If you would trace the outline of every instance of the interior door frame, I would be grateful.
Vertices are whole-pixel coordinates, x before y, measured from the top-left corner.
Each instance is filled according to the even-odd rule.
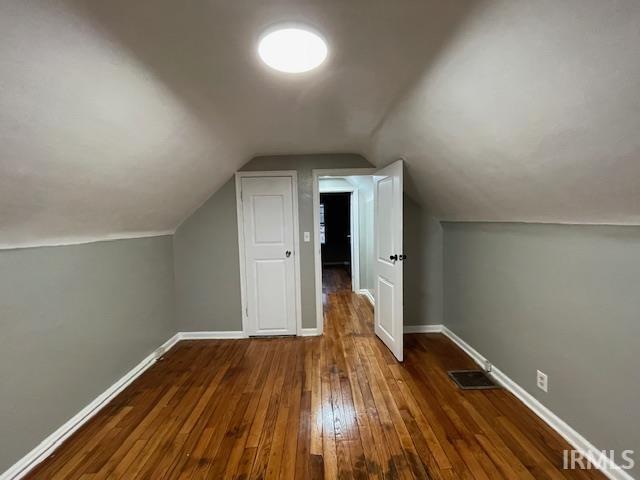
[[[332,193],[350,193],[350,247],[351,265],[352,291],[359,292],[359,215],[358,192],[358,188],[354,186],[349,187],[339,187],[323,188],[319,190],[319,194]]]
[[[292,181],[293,224],[294,238],[294,250],[293,254],[294,260],[295,292],[296,336],[302,336],[301,276],[300,271],[299,213],[298,202],[298,183],[297,170],[280,170],[278,171],[239,171],[235,173],[236,207],[238,230],[241,306],[243,336],[248,337],[248,329],[246,273],[244,225],[242,202],[242,179],[249,177],[290,177]]]
[[[377,168],[363,168],[335,169],[312,169],[312,176],[313,202],[313,241],[315,284],[317,334],[322,335],[324,328],[324,323],[322,299],[322,273],[321,250],[319,224],[320,222],[320,196],[319,179],[326,176],[339,177],[373,175]],[[331,193],[344,192],[348,191],[345,186],[339,189],[323,191],[322,193]],[[359,273],[359,254],[358,256],[358,275]],[[352,256],[352,265],[356,262]],[[351,240],[354,241],[353,231]],[[352,229],[354,224],[352,215]]]

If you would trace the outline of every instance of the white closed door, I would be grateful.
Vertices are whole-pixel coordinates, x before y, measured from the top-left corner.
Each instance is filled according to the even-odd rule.
[[[251,335],[296,335],[296,282],[294,256],[294,221],[293,182],[291,177],[242,177],[241,183],[242,221],[243,225],[246,292],[246,334]]]
[[[374,314],[376,335],[381,339],[399,361],[403,361],[403,262],[404,258],[403,247],[403,165],[401,159],[378,171],[374,175],[374,233],[375,305]]]

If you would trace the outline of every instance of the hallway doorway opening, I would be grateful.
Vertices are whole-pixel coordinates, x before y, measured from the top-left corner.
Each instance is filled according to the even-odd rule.
[[[323,312],[328,294],[339,292],[353,292],[367,297],[373,306],[374,301],[373,258],[373,177],[374,169],[340,169],[313,171],[314,193],[314,222],[316,294],[316,309],[319,332],[323,331]]]
[[[354,260],[359,254],[358,244],[354,242],[356,236],[354,230],[356,226],[353,217],[353,191],[349,192],[334,192],[320,193],[320,241],[323,289],[323,294],[328,290],[354,290],[357,285],[358,268],[354,270]],[[356,282],[352,279],[356,276]]]
[[[314,253],[317,330],[320,335],[324,330],[324,307],[327,303],[327,290],[340,288],[366,296],[374,310],[374,327],[376,335],[381,339],[399,361],[403,361],[403,262],[407,258],[403,251],[403,185],[404,165],[401,159],[379,169],[312,170],[313,187]]]

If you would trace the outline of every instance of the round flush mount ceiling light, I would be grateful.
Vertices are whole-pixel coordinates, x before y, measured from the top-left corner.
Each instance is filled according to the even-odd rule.
[[[268,31],[261,37],[258,47],[258,53],[263,62],[275,70],[288,73],[303,73],[316,68],[324,62],[328,54],[327,44],[321,36],[305,27],[299,26],[283,26]]]

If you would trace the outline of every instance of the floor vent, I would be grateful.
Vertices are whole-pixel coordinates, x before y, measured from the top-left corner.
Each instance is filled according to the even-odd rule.
[[[453,381],[457,384],[459,388],[467,390],[480,389],[489,389],[500,388],[483,370],[454,370],[447,373]]]

